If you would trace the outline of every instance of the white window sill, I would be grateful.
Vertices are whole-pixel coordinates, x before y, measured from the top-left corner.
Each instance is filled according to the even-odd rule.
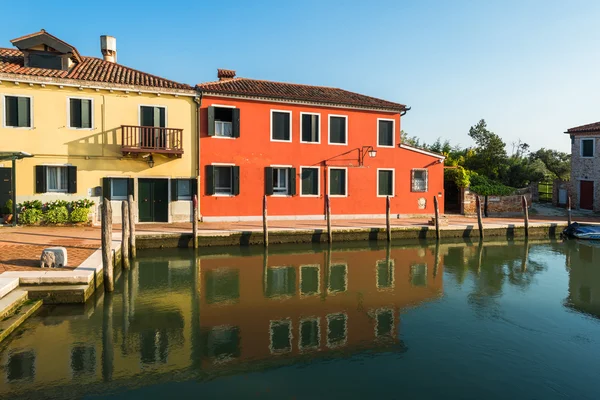
[[[377,147],[380,148],[394,148],[397,146],[393,145],[383,145],[377,144]]]
[[[291,138],[290,140],[285,140],[275,139],[271,138],[271,142],[279,142],[286,143],[290,143],[292,142]]]
[[[312,195],[314,194],[300,194],[300,197],[314,198],[318,198],[321,197],[320,194]]]
[[[275,194],[270,195],[270,197],[293,197],[292,195],[288,194],[279,194],[273,193]]]
[[[377,197],[383,198],[387,198],[389,196],[391,198],[396,197],[392,194],[393,195],[379,195],[378,193]]]
[[[226,194],[222,193],[224,194],[214,194],[211,196],[216,197],[235,197],[235,195],[231,194]]]
[[[331,195],[330,193],[329,197],[338,198],[343,198],[348,197],[347,193],[346,195]]]
[[[83,131],[91,131],[97,129],[95,128],[86,128],[70,127],[69,125],[68,129],[70,130]]]
[[[307,141],[300,141],[300,143],[305,144],[320,144],[320,141],[315,142],[309,141],[311,142]]]
[[[220,136],[215,135],[211,136],[211,138],[224,139],[236,139],[235,137],[231,136]]]
[[[330,142],[327,144],[332,145],[342,146],[346,146],[349,144],[347,143],[334,143]]]
[[[10,126],[3,126],[3,128],[17,129],[26,130],[32,130],[35,128],[31,127],[26,127]]]

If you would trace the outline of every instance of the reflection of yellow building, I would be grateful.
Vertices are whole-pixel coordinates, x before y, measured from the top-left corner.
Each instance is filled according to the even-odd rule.
[[[101,45],[104,59],[82,56],[76,48],[43,31],[10,41],[16,48],[0,49],[0,151],[24,151],[35,157],[17,162],[17,202],[36,198],[45,202],[57,199],[72,200],[87,198],[99,199],[101,195],[120,201],[131,193],[149,200],[144,203],[155,202],[155,207],[140,208],[140,219],[151,221],[189,220],[191,193],[195,190],[198,173],[197,115],[196,92],[189,86],[161,78],[126,67],[116,62],[116,39],[104,36]],[[117,218],[121,209],[114,207]],[[0,193],[7,193],[5,188],[0,188]],[[10,165],[0,165],[1,170]]]
[[[43,389],[45,396],[60,395],[61,391],[102,392],[116,386],[133,384],[142,385],[175,379],[189,379],[263,369],[273,365],[297,362],[305,358],[347,356],[358,351],[406,351],[399,337],[401,330],[401,309],[438,297],[443,293],[442,267],[433,249],[415,248],[398,249],[333,251],[329,253],[306,253],[235,256],[203,256],[194,261],[192,252],[189,259],[170,260],[151,257],[121,277],[112,296],[101,293],[83,308],[43,308],[39,315],[27,321],[23,332],[9,338],[0,349],[0,364],[5,384],[0,385],[0,398],[10,393],[21,394]]]

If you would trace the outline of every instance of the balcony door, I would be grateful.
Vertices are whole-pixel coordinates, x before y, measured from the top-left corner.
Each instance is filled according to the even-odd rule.
[[[140,106],[140,125],[143,127],[140,130],[140,147],[157,148],[166,148],[166,121],[166,108],[158,106]]]

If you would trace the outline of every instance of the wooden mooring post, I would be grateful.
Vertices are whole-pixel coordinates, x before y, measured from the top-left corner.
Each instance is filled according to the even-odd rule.
[[[327,227],[328,243],[332,243],[332,238],[331,219],[331,213],[330,200],[329,195],[326,195],[326,215]]]
[[[101,234],[102,256],[103,269],[104,287],[106,292],[112,292],[114,289],[114,285],[112,247],[112,208],[110,202],[107,198],[103,198],[101,214]]]
[[[572,213],[571,196],[568,196],[567,203],[567,209],[568,225],[571,225],[572,223]]]
[[[129,245],[130,254],[133,259],[135,259],[137,255],[136,248],[136,230],[135,225],[136,209],[134,200],[132,195],[128,196],[129,220],[129,225],[130,229],[129,240],[130,240]]]
[[[193,245],[194,249],[198,249],[198,202],[197,195],[194,195],[193,200],[192,224]]]
[[[522,204],[524,215],[524,222],[525,236],[528,237],[529,231],[529,223],[528,208],[528,204],[527,200],[525,196],[522,196]]]
[[[480,196],[476,196],[476,203],[477,215],[478,225],[479,235],[482,240],[484,237],[484,232],[482,220],[482,216],[481,205]]]
[[[391,226],[391,220],[390,222],[391,215],[391,211],[390,198],[388,195],[386,198],[386,233],[387,241],[390,242],[392,241]]]
[[[264,195],[263,198],[263,239],[264,247],[268,247],[269,243],[268,234],[268,223],[267,219],[268,215],[267,206],[267,195]]]
[[[121,252],[121,256],[123,269],[128,270],[130,267],[130,261],[129,248],[130,242],[129,238],[130,232],[130,221],[129,212],[130,214],[129,206],[127,201],[122,201],[122,229]]]
[[[435,221],[436,237],[439,241],[440,237],[440,233],[439,216],[439,209],[438,198],[436,194],[434,197]]]

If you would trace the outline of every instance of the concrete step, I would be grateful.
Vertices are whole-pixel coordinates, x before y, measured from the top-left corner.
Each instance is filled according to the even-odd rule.
[[[71,284],[69,285],[47,285],[21,286],[22,289],[28,292],[29,299],[36,300],[43,300],[45,304],[62,304],[85,303],[94,291],[94,284],[78,285]]]
[[[13,290],[4,297],[0,299],[0,319],[3,319],[14,312],[14,310],[24,303],[28,298],[28,292],[19,288]]]
[[[19,305],[12,313],[0,321],[0,343],[7,337],[16,329],[41,306],[43,302],[40,300],[26,300]]]
[[[16,288],[19,286],[19,278],[17,277],[10,277],[0,276],[0,299],[4,297],[11,292]]]

